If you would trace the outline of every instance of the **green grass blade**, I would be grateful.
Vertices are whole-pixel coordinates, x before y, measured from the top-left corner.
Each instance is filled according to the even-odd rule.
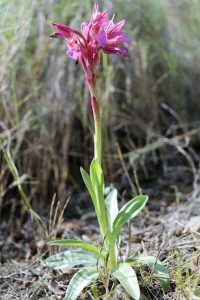
[[[84,288],[88,286],[97,279],[99,275],[97,269],[98,268],[92,267],[88,268],[83,268],[78,271],[72,278],[69,284],[65,295],[64,300],[76,300],[83,290]]]
[[[69,250],[67,251],[58,253],[49,257],[45,260],[46,265],[51,268],[56,269],[73,268],[73,267],[82,265],[85,266],[93,265],[94,267],[97,263],[99,258],[97,254],[89,252],[90,251],[80,250]]]
[[[170,280],[169,273],[167,269],[160,260],[153,256],[142,256],[140,257],[135,257],[137,258],[127,260],[127,262],[131,265],[140,264],[144,264],[148,266],[151,270],[154,277],[155,278],[159,281],[164,291],[168,291],[170,286]]]
[[[106,256],[106,252],[101,249],[88,243],[82,241],[74,240],[66,239],[68,240],[57,240],[49,241],[47,244],[51,246],[63,246],[74,247],[81,248],[94,253],[98,255],[103,258],[107,257]]]
[[[138,300],[140,299],[140,290],[136,274],[132,267],[127,263],[121,263],[118,268],[111,274],[119,281],[122,286],[128,293],[133,299]]]

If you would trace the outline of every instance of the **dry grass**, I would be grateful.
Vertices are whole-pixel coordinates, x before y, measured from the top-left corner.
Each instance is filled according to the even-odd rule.
[[[2,33],[1,38],[1,104],[0,119],[8,129],[12,138],[11,149],[15,163],[21,174],[28,174],[26,191],[35,208],[39,209],[47,205],[55,192],[62,203],[70,195],[80,193],[80,183],[79,165],[87,165],[91,155],[92,123],[88,95],[80,68],[64,56],[65,46],[57,41],[53,41],[48,37],[53,31],[50,24],[54,20],[63,21],[77,27],[92,8],[90,4],[84,5],[78,2],[46,0],[28,3],[20,1],[14,3],[3,1],[0,8],[4,13],[1,22]],[[119,160],[111,160],[107,153],[117,154],[116,142],[119,142],[123,153],[132,151],[156,139],[161,133],[168,138],[197,125],[199,119],[194,117],[199,113],[196,104],[200,91],[197,82],[199,69],[196,48],[198,41],[198,32],[194,31],[200,19],[198,13],[196,0],[191,2],[188,19],[191,25],[185,23],[184,9],[190,4],[185,0],[183,5],[172,6],[169,0],[162,3],[151,1],[148,4],[137,0],[127,6],[118,0],[113,4],[109,3],[110,10],[116,10],[116,20],[123,14],[127,20],[127,28],[133,40],[130,50],[130,60],[120,60],[114,57],[103,59],[103,71],[99,72],[99,92],[103,104],[105,129],[104,130],[105,143],[104,164],[108,178],[115,182],[120,178],[116,170],[120,168]],[[2,162],[1,198],[6,198],[8,183],[12,180],[4,163]],[[187,48],[180,48],[184,41]],[[173,30],[175,26],[179,27],[177,33]],[[190,68],[194,61],[195,68]],[[0,136],[4,139],[4,131]]]

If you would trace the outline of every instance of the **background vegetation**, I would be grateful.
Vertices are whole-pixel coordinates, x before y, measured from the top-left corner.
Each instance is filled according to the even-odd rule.
[[[90,103],[82,72],[76,64],[65,56],[65,44],[48,38],[53,31],[51,25],[53,21],[62,22],[78,28],[83,20],[88,19],[93,5],[92,1],[44,0],[24,1],[20,0],[12,1],[1,0],[0,5],[1,16],[0,23],[0,73],[1,95],[0,110],[1,140],[4,150],[8,145],[7,140],[10,135],[10,151],[20,175],[20,180],[35,210],[42,212],[48,211],[54,194],[63,203],[69,196],[80,204],[85,202],[80,194],[82,184],[78,166],[83,165],[87,168],[92,151],[92,121],[90,117]],[[103,57],[101,69],[99,73],[99,94],[103,104],[104,128],[104,164],[108,180],[118,185],[122,193],[131,188],[133,194],[136,177],[134,175],[136,170],[140,181],[144,181],[141,187],[147,188],[144,180],[155,178],[163,171],[163,161],[167,164],[174,160],[174,150],[168,147],[161,150],[155,142],[164,137],[170,138],[198,127],[200,111],[199,101],[200,91],[200,35],[199,31],[200,19],[200,2],[196,0],[171,1],[167,0],[116,0],[114,1],[101,1],[101,6],[116,14],[116,20],[126,18],[126,30],[132,40],[129,59],[120,59],[116,57]],[[8,212],[18,210],[21,204],[12,176],[1,150],[0,195],[1,199],[2,217],[6,216]],[[124,167],[128,169],[129,175],[122,178]],[[195,139],[195,147],[199,147],[199,141]],[[179,182],[172,182],[170,184],[179,184]],[[155,190],[151,194],[157,196]],[[139,147],[144,150],[136,151]]]
[[[99,97],[102,103],[104,130],[103,164],[106,175],[106,182],[115,185],[120,192],[121,203],[142,190],[151,197],[144,218],[136,222],[136,232],[137,238],[133,235],[134,250],[157,254],[161,260],[168,264],[172,281],[172,294],[177,286],[175,294],[163,295],[146,272],[141,273],[142,280],[141,288],[150,299],[198,299],[193,295],[200,296],[199,285],[199,228],[200,170],[199,166],[200,136],[200,50],[200,0],[109,0],[100,2],[101,8],[107,8],[112,13],[116,13],[115,20],[126,19],[126,31],[132,39],[129,49],[130,59],[103,56],[98,76]],[[0,238],[1,262],[11,259],[27,260],[36,253],[44,253],[46,244],[45,240],[56,236],[56,221],[61,226],[63,212],[68,223],[71,217],[81,217],[63,228],[68,228],[68,237],[78,237],[93,232],[85,224],[81,225],[83,220],[84,212],[90,212],[90,202],[81,178],[79,169],[81,165],[87,169],[91,160],[93,151],[92,141],[93,123],[89,97],[81,67],[65,55],[66,47],[62,41],[52,40],[49,36],[54,32],[51,22],[62,22],[79,29],[81,23],[90,17],[94,1],[68,0],[18,0],[12,1],[0,0],[0,179]],[[10,274],[19,272],[16,262],[2,270],[4,277],[0,277],[3,299],[13,299],[18,294],[20,299],[36,299],[53,293],[51,289],[44,288],[47,281],[53,280],[46,270],[40,269],[33,291],[29,288],[29,276],[33,276],[32,268],[23,267],[26,271],[19,274],[23,284],[26,280],[21,274],[27,274],[28,289],[19,290],[19,277],[16,281]],[[45,224],[49,224],[49,231],[42,242],[33,232],[30,219],[23,211],[29,202]],[[93,229],[95,233],[88,237],[96,241],[98,233]],[[123,244],[127,246],[128,235],[124,233]],[[62,213],[55,207],[58,200]],[[70,197],[70,200],[65,211],[66,200]],[[6,285],[9,277],[9,290]],[[63,286],[68,285],[65,279]]]

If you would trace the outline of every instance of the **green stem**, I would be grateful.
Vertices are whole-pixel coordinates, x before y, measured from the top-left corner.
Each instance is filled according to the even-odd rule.
[[[95,84],[94,84],[90,86],[91,99],[91,103],[93,112],[94,120],[95,133],[94,134],[94,159],[97,160],[101,167],[102,149],[102,142],[101,117],[100,113],[99,104],[96,95]],[[98,215],[98,219],[102,236],[103,238],[105,247],[108,252],[109,250],[109,229],[105,202],[103,193],[103,189],[104,187],[102,185],[102,191],[97,195],[96,195],[98,203],[98,211],[99,211]]]
[[[117,259],[116,244],[116,242],[115,238],[111,238],[111,240],[109,242],[110,247],[109,248],[109,252],[108,265],[108,269],[113,269],[117,268],[118,264]]]
[[[91,88],[91,101],[93,113],[94,119],[95,132],[94,135],[94,157],[99,163],[101,166],[101,162],[102,144],[102,133],[101,126],[102,128],[101,122],[101,118],[100,114],[99,105],[96,95],[95,88]]]
[[[101,119],[99,118],[100,119],[95,119],[95,126],[94,143],[94,154],[95,158],[99,163],[101,166],[101,159],[102,145],[102,141],[101,124]],[[97,99],[96,100],[97,102]]]
[[[102,186],[102,191],[96,195],[98,204],[98,219],[102,236],[104,241],[105,248],[108,254],[109,254],[108,259],[108,270],[114,269],[116,268],[118,264],[117,259],[116,242],[116,238],[114,237],[111,238],[109,228],[105,202],[103,194],[103,188]],[[94,159],[97,160],[100,165],[101,165],[102,146],[102,135],[101,128],[102,128],[100,111],[99,108],[99,104],[96,96],[95,83],[94,83],[89,86],[91,97],[91,103],[93,112],[94,120],[95,133],[94,134]]]

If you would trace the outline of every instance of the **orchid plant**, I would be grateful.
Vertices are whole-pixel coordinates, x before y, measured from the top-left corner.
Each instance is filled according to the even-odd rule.
[[[104,176],[101,163],[102,159],[102,126],[100,109],[96,91],[96,74],[100,59],[101,53],[118,55],[119,56],[128,56],[128,50],[124,47],[120,47],[121,43],[130,43],[130,39],[122,30],[125,23],[125,19],[115,24],[113,18],[109,20],[107,10],[99,12],[98,4],[95,3],[91,20],[82,24],[80,32],[66,25],[58,23],[52,23],[56,31],[51,37],[65,40],[68,48],[67,53],[68,56],[81,64],[84,72],[85,78],[91,97],[91,103],[94,120],[94,157],[91,163],[89,173],[88,173],[81,167],[81,173],[84,181],[94,205],[100,229],[102,240],[102,247],[97,247],[84,241],[72,240],[56,240],[48,242],[49,245],[56,246],[65,246],[79,248],[58,253],[46,259],[46,264],[50,267],[55,269],[72,268],[79,266],[83,266],[72,278],[66,291],[65,300],[76,300],[84,288],[90,285],[99,278],[107,285],[106,294],[112,293],[108,288],[110,278],[119,281],[121,285],[133,299],[140,299],[140,290],[136,274],[133,268],[136,265],[147,264],[152,270],[153,276],[159,280],[162,286],[166,289],[169,283],[169,277],[166,269],[159,260],[152,256],[129,258],[122,260],[119,255],[120,241],[120,233],[123,225],[139,214],[147,202],[148,197],[144,195],[138,195],[128,202],[119,210],[118,206],[116,189],[111,190],[109,194],[105,197],[104,182]],[[99,299],[95,295],[93,299]]]

